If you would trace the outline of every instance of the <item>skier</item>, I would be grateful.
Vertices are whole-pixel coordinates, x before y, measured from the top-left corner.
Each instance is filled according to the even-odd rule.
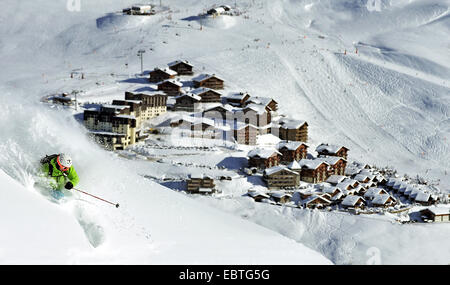
[[[79,178],[72,164],[72,160],[70,156],[66,154],[62,153],[60,154],[55,154],[42,158],[40,162],[41,162],[42,166],[41,168],[42,172],[50,178],[50,185],[53,190],[51,193],[54,198],[59,199],[63,197],[62,188],[69,190],[78,184]]]

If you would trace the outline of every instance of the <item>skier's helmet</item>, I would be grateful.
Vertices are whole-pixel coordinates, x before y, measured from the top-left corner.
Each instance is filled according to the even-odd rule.
[[[57,157],[57,161],[58,165],[62,171],[68,171],[69,169],[72,165],[72,160],[70,156],[64,153],[62,153]]]

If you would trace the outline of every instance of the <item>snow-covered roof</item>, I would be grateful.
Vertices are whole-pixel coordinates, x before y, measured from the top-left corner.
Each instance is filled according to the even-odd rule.
[[[320,153],[321,152],[326,151],[328,153],[337,153],[343,146],[327,144],[322,143],[322,144],[317,147],[316,150],[316,151]]]
[[[346,196],[344,200],[342,201],[342,205],[347,206],[355,206],[360,200],[365,201],[365,199],[359,196],[353,195],[348,195],[350,196]]]
[[[272,192],[271,191],[270,196],[277,198],[290,197],[292,197],[292,195],[285,193],[281,191],[274,191],[276,192]]]
[[[301,169],[301,167],[299,163],[295,160],[294,160],[290,163],[289,163],[287,167],[292,170],[296,170]]]
[[[331,165],[335,165],[338,161],[342,160],[346,161],[343,157],[335,156],[321,156],[316,159],[319,160],[326,162]]]
[[[104,104],[100,107],[107,108],[121,110],[128,108],[130,108],[130,106],[126,105],[114,105],[108,104]]]
[[[168,82],[169,82],[180,87],[184,86],[183,85],[180,81],[173,79],[167,79],[165,80],[157,83],[157,85],[158,85]]]
[[[324,193],[332,194],[337,190],[341,192],[342,192],[341,189],[337,188],[339,187],[333,186],[327,186],[329,187],[325,187],[323,190]]]
[[[244,109],[244,110],[249,109],[253,110],[254,111],[258,114],[262,114],[266,112],[267,112],[264,106],[262,105],[251,104],[247,105]]]
[[[200,87],[198,88],[197,88],[193,90],[189,91],[189,92],[193,94],[198,95],[205,93],[209,91],[211,91],[218,94],[221,94],[213,89],[208,88],[204,87]]]
[[[431,196],[431,194],[430,193],[422,192],[418,192],[416,197],[415,200],[415,201],[420,202],[428,202]]]
[[[281,153],[274,149],[255,148],[255,149],[250,150],[247,155],[249,157],[253,157],[258,156],[262,158],[268,158],[274,154],[281,154]]]
[[[209,175],[202,173],[193,173],[195,174],[191,174],[190,173],[189,178],[193,179],[191,178],[198,179],[213,179],[213,177]]]
[[[269,198],[271,197],[267,195],[267,194],[259,192],[255,192],[251,191],[253,192],[248,192],[247,195],[253,198],[259,196],[267,198]]]
[[[200,82],[211,78],[214,77],[222,81],[224,81],[218,77],[214,74],[210,75],[211,74],[201,74],[196,77],[192,79],[192,80],[196,82]]]
[[[367,191],[364,195],[365,198],[374,198],[376,195],[380,195],[381,193],[385,193],[385,190],[380,188],[374,187],[372,187],[367,190]]]
[[[297,129],[301,127],[305,124],[307,124],[307,122],[303,120],[284,119],[282,119],[277,122],[280,124],[280,128],[289,129]]]
[[[328,163],[320,160],[314,159],[316,160],[308,159],[302,159],[299,161],[299,165],[303,168],[312,169],[316,169],[323,163],[329,165]]]
[[[254,104],[267,106],[270,102],[275,101],[273,98],[267,97],[260,97],[256,96],[258,97],[253,97],[247,101],[253,103],[255,103]]]
[[[239,92],[235,93],[230,93],[224,96],[226,99],[237,100],[242,100],[246,95],[250,96],[250,94],[246,92]]]
[[[373,197],[372,203],[376,205],[383,205],[392,197],[388,194],[378,194]]]
[[[372,178],[365,174],[361,174],[361,173],[357,175],[353,178],[356,180],[360,182],[361,182],[367,179],[368,177],[370,181],[371,179]]]
[[[324,197],[320,195],[314,195],[309,197],[302,201],[306,204],[304,205],[307,205],[312,202],[318,199],[319,199],[323,202],[327,204],[329,204],[332,202],[330,201]]]
[[[158,70],[163,72],[167,74],[172,76],[177,75],[177,72],[167,67],[162,69],[158,67],[156,67],[155,66],[154,71],[158,71]]]
[[[342,175],[331,175],[331,176],[327,178],[326,182],[334,184],[337,184],[344,181],[347,177]]]
[[[182,94],[178,96],[175,97],[175,99],[183,97],[189,97],[197,101],[201,101],[202,98],[200,96],[190,93],[185,93],[187,94]]]
[[[286,148],[289,150],[294,150],[298,149],[301,145],[304,145],[309,146],[306,143],[298,141],[280,141],[277,145],[277,149]]]
[[[279,172],[283,170],[293,174],[294,175],[299,175],[299,173],[291,170],[289,169],[285,166],[273,166],[275,167],[268,168],[264,170],[265,175],[271,175],[275,173]]]
[[[450,208],[448,207],[441,207],[434,206],[430,207],[423,210],[428,210],[434,214],[435,215],[450,215]]]
[[[167,66],[171,67],[180,63],[183,63],[192,67],[194,66],[191,64],[186,60],[176,60],[167,64],[169,65]]]
[[[215,106],[212,106],[204,110],[204,112],[212,111],[213,109],[218,108],[218,107],[227,111],[228,112],[233,112],[235,108],[236,107],[230,106],[232,105],[226,104],[223,105],[219,103]]]

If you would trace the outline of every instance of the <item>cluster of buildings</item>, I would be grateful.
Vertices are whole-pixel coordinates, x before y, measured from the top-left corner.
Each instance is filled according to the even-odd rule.
[[[299,141],[281,140],[274,149],[257,148],[252,150],[247,154],[249,167],[263,170],[263,178],[269,188],[288,189],[298,188],[301,181],[315,184],[326,181],[331,175],[344,175],[347,163],[347,156],[348,148],[341,146],[325,144],[319,145],[316,149],[317,157],[308,154],[309,145],[303,141]]]
[[[173,118],[170,124],[173,128],[183,129],[183,134],[190,137],[230,140],[240,144],[256,145],[256,136],[266,134],[273,134],[284,140],[307,141],[308,133],[308,125],[305,121],[283,118],[277,115],[278,104],[274,99],[266,97],[253,97],[247,92],[236,92],[224,95],[220,91],[224,89],[224,80],[214,74],[200,74],[183,83],[176,76],[185,75],[194,75],[192,64],[186,61],[178,60],[168,64],[165,68],[156,68],[150,72],[149,81],[157,85],[157,89],[170,97],[169,110],[176,111],[183,111],[191,114],[181,114],[177,117]]]
[[[122,9],[123,14],[130,15],[153,15],[155,14],[155,10],[154,10],[152,5],[148,4],[136,4],[130,7]]]
[[[115,100],[110,104],[106,104],[102,105],[98,108],[90,109],[85,110],[83,116],[84,125],[95,140],[110,150],[122,150],[131,145],[142,140],[147,137],[144,131],[141,127],[143,122],[167,112],[167,95],[160,93],[139,93],[125,92],[125,96],[124,100]]]

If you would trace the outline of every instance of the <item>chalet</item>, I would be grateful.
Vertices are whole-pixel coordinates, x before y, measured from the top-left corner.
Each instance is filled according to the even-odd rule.
[[[323,161],[329,164],[328,173],[328,175],[344,175],[347,162],[344,158],[340,157],[330,156],[322,156],[316,159],[322,161]]]
[[[307,208],[314,208],[321,209],[327,206],[331,205],[332,202],[321,195],[314,195],[302,201],[303,206]]]
[[[157,67],[152,71],[150,71],[150,76],[149,81],[153,83],[161,82],[162,81],[175,78],[175,77],[177,74],[177,73],[169,68],[167,68],[161,69]]]
[[[266,108],[269,112],[272,111],[274,112],[278,110],[278,101],[277,103],[274,99],[267,97],[253,97],[251,98],[244,103],[247,104],[251,104],[260,105]]]
[[[364,198],[373,200],[376,196],[380,195],[384,195],[388,194],[385,190],[381,188],[372,187],[368,189],[368,191],[364,194]]]
[[[187,93],[189,94],[182,94],[178,96],[174,97],[176,102],[174,106],[174,111],[179,111],[194,112],[198,110],[200,106],[201,97],[198,96],[193,94]]]
[[[402,180],[398,178],[389,178],[385,185],[388,188],[393,190],[393,186],[398,182]]]
[[[433,198],[431,194],[432,193],[428,193],[420,191],[416,196],[415,198],[415,202],[420,204],[428,206],[433,204],[434,202]]]
[[[392,189],[395,192],[400,192],[400,188],[401,189],[401,193],[404,193],[408,185],[406,182],[399,180],[397,181],[393,184]]]
[[[345,197],[341,204],[343,208],[364,208],[366,204],[366,203],[365,199],[359,196],[353,195],[349,195]]]
[[[270,196],[266,194],[254,191],[250,191],[243,196],[247,196],[253,198],[255,202],[262,202],[267,199],[270,199]]]
[[[278,135],[281,140],[292,141],[298,141],[307,142],[308,136],[308,125],[306,121],[298,120],[281,120],[277,123],[279,124],[278,131]],[[271,133],[275,133],[277,132],[273,132]]]
[[[228,105],[220,105],[212,107],[209,108],[203,111],[202,114],[205,118],[206,117],[213,119],[220,119],[223,121],[230,121],[234,119],[234,108],[230,105],[226,104]]]
[[[276,166],[264,169],[263,178],[267,184],[269,189],[275,188],[279,189],[286,188],[298,187],[300,183],[300,174],[287,168],[283,166]]]
[[[183,60],[185,61],[177,60],[168,64],[169,69],[173,70],[174,71],[179,75],[192,75],[194,74],[193,69],[193,65],[188,62],[189,61]]]
[[[215,188],[214,180],[212,177],[205,175],[190,175],[188,180],[187,181],[187,191],[191,193],[197,193],[204,192],[202,193],[208,192],[203,189],[211,189],[211,190]],[[199,190],[202,189],[202,191]]]
[[[348,148],[341,146],[325,144],[320,144],[316,149],[316,150],[319,155],[330,156],[337,156],[342,157],[345,159],[347,159]]]
[[[225,96],[224,98],[227,104],[229,104],[238,107],[245,107],[247,101],[249,100],[250,96],[247,92],[241,92],[237,93],[232,93]]]
[[[431,207],[421,210],[420,213],[424,221],[443,222],[450,222],[450,208],[446,207],[437,207],[433,206],[435,207]]]
[[[269,193],[270,197],[277,203],[283,204],[287,203],[291,201],[292,195],[279,191],[275,192],[273,192]]]
[[[170,96],[175,96],[181,93],[181,91],[182,83],[178,81],[172,79],[168,79],[158,83],[157,85],[159,90]]]
[[[203,87],[201,87],[188,92],[194,95],[198,96],[202,99],[200,101],[203,103],[220,103],[221,101],[221,94],[218,92],[212,89]]]
[[[224,81],[213,74],[213,75],[206,74],[202,74],[192,79],[195,88],[204,87],[214,89],[223,89],[224,87]]]
[[[391,195],[387,194],[377,194],[379,195],[375,195],[372,201],[372,206],[377,207],[385,207],[383,208],[390,207],[396,205],[396,201],[395,200]]]
[[[368,183],[372,181],[373,177],[372,177],[368,175],[363,174],[359,174],[357,175],[353,178],[361,183]]]
[[[306,143],[295,141],[282,141],[278,143],[277,147],[278,151],[282,154],[281,157],[281,162],[283,163],[287,163],[300,160],[301,159],[305,159],[307,155],[307,150],[308,146]]]
[[[279,165],[280,157],[281,153],[275,150],[269,149],[265,149],[258,148],[251,150],[248,154],[248,163],[249,167],[255,167],[261,169],[271,168],[271,167]]]
[[[328,173],[327,169],[329,165],[328,163],[322,161],[316,160],[304,159],[299,160],[299,164],[302,168],[301,173],[302,171],[301,180],[303,181],[311,183],[317,183],[325,181],[328,177]]]
[[[326,181],[328,183],[336,186],[337,184],[342,182],[347,179],[347,177],[343,175],[332,175],[328,177]]]

